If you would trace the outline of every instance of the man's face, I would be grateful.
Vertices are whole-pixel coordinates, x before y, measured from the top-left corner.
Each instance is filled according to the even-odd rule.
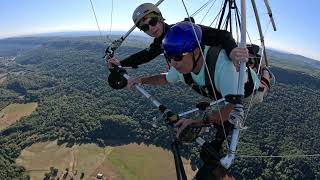
[[[150,17],[141,21],[139,25],[139,29],[140,29],[150,36],[153,37],[157,38],[161,36],[163,32],[163,23],[160,21],[160,17]]]
[[[179,72],[183,74],[186,74],[191,72],[193,67],[193,54],[191,53],[182,53],[184,54],[173,57],[170,58],[171,62],[171,65]]]

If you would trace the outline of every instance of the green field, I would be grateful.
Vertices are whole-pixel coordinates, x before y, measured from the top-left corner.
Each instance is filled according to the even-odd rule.
[[[58,176],[62,177],[62,174],[66,168],[69,168],[70,174],[78,173],[73,177],[76,179],[80,179],[80,173],[84,173],[84,179],[94,179],[98,173],[102,173],[107,180],[129,180],[150,179],[155,180],[172,179],[176,178],[173,158],[170,152],[154,146],[131,144],[121,146],[101,148],[94,144],[76,145],[70,148],[69,148],[64,145],[58,146],[55,141],[53,142],[48,142],[35,144],[22,151],[21,156],[16,160],[16,164],[24,166],[32,179],[43,179],[44,173],[49,172],[50,167],[54,167],[59,169]],[[190,179],[195,173],[190,169],[189,162],[185,161],[186,171]]]
[[[28,103],[26,104],[11,104],[6,107],[0,111],[0,130],[2,130],[13,124],[21,118],[27,116],[28,116],[37,108],[38,104],[36,103]]]

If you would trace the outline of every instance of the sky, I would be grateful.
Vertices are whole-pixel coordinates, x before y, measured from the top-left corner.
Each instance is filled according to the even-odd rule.
[[[90,0],[0,0],[0,38],[3,38],[42,33],[53,32],[95,30],[99,30],[91,6]],[[319,60],[320,60],[320,46],[317,44],[320,40],[320,24],[318,18],[320,14],[317,9],[320,5],[320,0],[310,0],[306,1],[298,0],[269,0],[278,31],[273,31],[263,0],[256,0],[259,13],[264,34],[266,46]],[[102,35],[107,35],[110,31],[127,31],[132,27],[133,23],[131,17],[134,10],[138,5],[147,2],[156,3],[158,0],[91,0],[97,16],[99,26],[102,31],[107,31]],[[165,0],[159,7],[168,24],[175,23],[184,19],[187,15],[181,0]],[[195,16],[196,23],[200,23],[204,16],[202,24],[209,25],[216,16],[221,7],[222,0],[215,0],[209,5],[213,5],[206,17],[205,15],[210,6]],[[256,22],[252,10],[251,1],[247,0],[247,15],[248,35],[253,43],[260,44]],[[188,13],[192,14],[208,0],[183,0],[186,4]]]

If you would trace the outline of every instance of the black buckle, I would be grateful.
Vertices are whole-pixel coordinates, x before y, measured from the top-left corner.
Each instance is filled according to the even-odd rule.
[[[226,95],[225,98],[226,102],[228,102],[232,104],[242,104],[243,100],[243,95]]]

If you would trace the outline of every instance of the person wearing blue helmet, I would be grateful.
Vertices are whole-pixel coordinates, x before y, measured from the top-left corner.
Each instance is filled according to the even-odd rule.
[[[198,25],[188,22],[180,22],[173,26],[169,31],[163,40],[164,55],[169,59],[172,67],[166,75],[163,74],[150,77],[139,78],[129,80],[129,87],[134,83],[151,84],[165,84],[180,81],[184,82],[192,87],[195,91],[204,96],[214,99],[219,99],[229,94],[235,94],[237,87],[228,87],[238,85],[237,81],[238,73],[237,69],[230,60],[225,50],[218,47],[208,46],[204,49],[202,38],[203,34],[201,29]],[[246,98],[254,92],[253,86],[255,85],[255,89],[259,88],[260,83],[256,73],[251,68],[247,76],[248,82],[245,87],[246,89],[245,94]],[[246,61],[249,56],[248,54],[242,57],[242,61]],[[205,62],[207,63],[209,72],[206,73]],[[205,57],[202,57],[201,50],[203,48]],[[270,77],[266,77],[268,80]],[[268,88],[264,88],[266,91]],[[212,82],[213,88],[211,85]]]
[[[203,96],[216,100],[221,98],[225,98],[226,102],[224,106],[220,109],[221,114],[218,112],[210,112],[203,120],[183,119],[179,120],[176,124],[179,128],[177,132],[177,139],[181,133],[188,125],[201,125],[211,123],[216,124],[217,131],[215,138],[210,144],[218,153],[222,149],[222,145],[225,139],[225,133],[228,136],[234,127],[235,121],[229,118],[231,113],[233,113],[236,102],[234,98],[237,93],[238,85],[238,73],[237,69],[229,58],[225,50],[220,47],[204,47],[202,39],[203,34],[201,29],[198,25],[188,22],[181,22],[170,28],[163,40],[163,45],[165,56],[170,60],[171,68],[166,74],[154,75],[155,76],[133,78],[129,79],[128,84],[129,88],[136,84],[144,84],[161,85],[169,83],[183,82],[189,85],[194,90]],[[256,73],[252,69],[248,68],[246,74],[245,97],[249,97],[254,94],[254,98],[258,101],[265,95],[268,90],[268,86],[263,83],[261,83]],[[207,171],[212,171],[212,162],[202,150],[200,156],[204,162],[204,166],[200,168],[197,174],[197,179],[203,179],[202,176],[207,176]],[[263,74],[265,79],[269,80],[269,73]],[[201,50],[204,50],[204,56],[202,56]]]
[[[112,69],[112,64],[124,67],[131,67],[136,68],[140,65],[149,62],[154,59],[158,56],[163,53],[162,42],[164,37],[172,25],[165,23],[165,19],[162,14],[158,7],[151,3],[143,3],[136,8],[132,16],[132,19],[134,23],[138,28],[149,36],[154,38],[153,42],[146,48],[120,61],[117,57],[111,58],[108,62],[108,66]],[[237,45],[230,32],[213,28],[206,26],[200,25],[203,33],[203,44],[210,46],[216,46],[221,45],[226,51],[231,60],[237,65],[242,58],[240,57],[247,53],[243,50],[237,47]]]

